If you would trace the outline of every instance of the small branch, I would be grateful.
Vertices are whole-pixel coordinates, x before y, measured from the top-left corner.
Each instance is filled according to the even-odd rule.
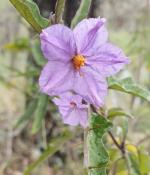
[[[125,151],[124,144],[122,144],[120,145],[116,140],[112,133],[109,131],[108,132],[108,133],[111,138],[116,146],[121,152],[123,156],[125,155]]]
[[[111,132],[109,130],[108,133],[111,138],[118,149],[121,149],[120,145],[118,143]]]
[[[87,131],[88,133],[87,129],[84,129],[84,166],[87,167],[88,167],[88,162],[89,158],[88,157],[88,153],[87,148],[88,150],[87,145]]]
[[[130,175],[131,174],[130,165],[127,155],[124,155],[124,160],[125,160],[128,173],[128,175]]]

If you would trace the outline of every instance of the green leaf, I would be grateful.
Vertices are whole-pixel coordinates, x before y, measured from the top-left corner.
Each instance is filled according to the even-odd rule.
[[[64,10],[65,2],[67,1],[63,0],[57,0],[55,10],[55,21],[56,23],[60,23],[62,19],[62,15]]]
[[[37,99],[33,99],[35,100],[31,101],[27,107],[27,108],[24,114],[19,118],[14,127],[15,128],[19,127],[20,125],[28,121],[32,116],[36,108],[37,104]]]
[[[80,6],[75,15],[72,21],[71,26],[73,28],[83,19],[87,17],[87,15],[88,15],[92,0],[82,0]]]
[[[103,139],[102,139],[107,130],[113,125],[103,117],[99,115],[95,114],[94,114],[90,117],[89,122],[89,127],[90,127],[89,131],[87,135],[87,143],[88,159],[88,174],[91,175],[106,175],[106,169],[109,159],[108,153],[107,152],[103,143]]]
[[[130,114],[126,112],[121,108],[112,108],[108,110],[108,119],[112,119],[119,116],[124,116],[132,118],[133,116]]]
[[[128,175],[129,174],[127,168],[127,163],[125,159],[121,158],[122,159],[118,159],[116,163],[116,166],[115,175]]]
[[[140,167],[138,157],[133,154],[130,153],[128,156],[129,156],[129,161],[128,161],[131,168],[131,171],[132,175],[142,175],[140,171]]]
[[[34,134],[41,129],[42,125],[42,122],[45,116],[48,103],[48,96],[43,94],[40,94],[38,101],[37,107],[35,112],[34,117],[35,117],[34,120],[32,128],[32,133]]]
[[[50,22],[49,20],[41,16],[40,13],[38,6],[33,1],[29,0],[8,0],[11,2],[21,15],[22,16],[23,16],[30,25],[39,33],[43,30],[41,29],[48,27],[48,26]]]
[[[31,46],[31,50],[33,57],[35,61],[38,66],[42,66],[46,64],[46,60],[43,55],[41,51],[40,44],[39,40],[37,39],[35,40],[34,40]]]
[[[131,78],[127,78],[119,80],[116,79],[111,77],[112,78],[108,78],[109,89],[111,89],[123,92],[134,95],[135,96],[141,97],[143,99],[148,101],[149,103],[150,101],[150,91],[147,90],[137,85]]]
[[[31,172],[43,162],[49,158],[55,153],[62,148],[63,144],[64,144],[74,136],[69,132],[71,131],[63,131],[61,135],[57,137],[52,140],[51,141],[46,149],[37,160],[29,165],[24,172],[24,175],[30,175]]]
[[[146,174],[150,173],[150,155],[149,155],[145,153],[140,152],[139,157],[140,155],[140,169],[142,174]]]
[[[4,65],[4,67],[14,73],[15,73],[14,76],[17,77],[21,76],[28,77],[34,77],[32,76],[36,77],[39,76],[39,70],[38,69],[33,67],[29,69],[25,72],[23,72],[16,68],[14,68],[10,66]]]
[[[15,52],[19,51],[28,50],[29,48],[29,40],[26,38],[19,38],[14,41],[14,42],[6,44],[5,46],[4,44],[4,49],[6,49],[10,51],[15,51]]]
[[[122,132],[123,140],[126,139],[128,133],[128,129],[129,125],[128,127],[129,123],[128,118],[124,117],[123,119],[122,117],[122,125],[121,123],[122,127]]]

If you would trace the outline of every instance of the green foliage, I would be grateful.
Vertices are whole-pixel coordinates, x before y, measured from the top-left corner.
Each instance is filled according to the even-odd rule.
[[[43,162],[49,158],[60,149],[63,145],[65,143],[72,138],[72,136],[70,132],[71,131],[63,131],[61,135],[57,137],[52,140],[51,140],[46,149],[36,161],[29,165],[26,169],[24,173],[24,175],[30,175],[31,172],[36,168]]]
[[[89,175],[105,175],[106,173],[106,169],[109,159],[108,153],[107,152],[105,148],[103,143],[102,138],[105,133],[112,125],[112,124],[103,117],[99,115],[95,114],[94,114],[90,117],[89,126],[90,128],[87,135],[87,139],[88,159],[88,169]]]
[[[38,97],[38,101],[37,108],[36,108],[34,116],[35,116],[32,128],[32,133],[34,134],[41,129],[42,125],[42,122],[45,116],[48,103],[48,96],[43,94],[40,94],[39,99]]]
[[[132,118],[132,115],[127,113],[128,112],[126,112],[121,108],[112,108],[108,110],[108,116],[107,114],[108,118],[108,119],[112,119],[119,116],[124,116]]]
[[[31,101],[27,107],[27,109],[26,109],[24,114],[19,118],[14,127],[16,128],[25,123],[29,120],[30,120],[37,106],[37,99],[35,99]]]
[[[19,38],[14,41],[14,42],[6,44],[4,47],[4,49],[6,49],[10,51],[17,51],[18,52],[19,51],[20,52],[24,50],[29,49],[29,42],[28,38]]]
[[[64,10],[65,2],[67,1],[63,0],[57,0],[55,10],[55,22],[57,23],[61,22],[62,18],[62,14]]]
[[[128,161],[131,168],[131,170],[130,170],[133,175],[142,175],[140,171],[139,161],[136,155],[132,154],[129,154],[128,157],[129,161]]]
[[[128,151],[127,154],[127,159],[129,166],[130,173],[134,175],[144,175],[149,173],[150,171],[150,156],[144,151],[140,148],[137,147],[137,146],[129,144],[130,145],[126,145],[127,151]]]
[[[112,78],[112,77],[108,79],[109,87],[109,89],[111,89],[123,92],[134,95],[135,96],[141,97],[143,99],[148,101],[149,103],[150,101],[150,91],[147,90],[137,85],[131,78],[127,78],[119,80],[115,79],[117,78]]]
[[[125,159],[119,159],[116,163],[116,169],[115,167],[116,171],[115,169],[115,175],[129,175],[127,168],[126,162]]]
[[[45,65],[46,61],[46,60],[43,55],[40,48],[40,43],[38,39],[37,39],[33,41],[31,45],[31,50],[34,60],[38,66],[42,66]]]
[[[15,128],[19,127],[21,125],[26,124],[34,115],[34,119],[32,127],[32,133],[34,134],[40,130],[42,126],[42,123],[44,119],[47,109],[48,101],[48,96],[44,95],[45,94],[40,94],[38,97],[31,101],[27,107],[27,108],[24,114],[19,118],[14,127]]]
[[[86,18],[89,12],[90,7],[92,0],[82,0],[79,8],[76,13],[76,14],[73,19],[71,25],[72,28],[74,28],[77,24],[78,23],[83,19]]]
[[[142,174],[146,174],[150,173],[150,155],[149,157],[148,153],[144,153],[141,151],[139,151],[139,159],[140,163],[139,167],[140,165],[140,170]]]
[[[36,31],[39,33],[41,32],[43,28],[45,28],[49,25],[50,21],[40,15],[40,12],[38,6],[33,1],[29,0],[9,0],[14,6],[18,11],[25,19],[35,30]]]

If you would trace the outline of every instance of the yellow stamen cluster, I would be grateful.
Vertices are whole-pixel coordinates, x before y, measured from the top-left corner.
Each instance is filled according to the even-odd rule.
[[[80,55],[77,55],[73,57],[72,61],[75,69],[78,70],[80,69],[80,67],[85,65],[85,60],[84,56]]]

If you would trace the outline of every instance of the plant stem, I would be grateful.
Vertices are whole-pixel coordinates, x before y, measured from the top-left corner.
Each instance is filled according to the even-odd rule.
[[[87,136],[88,130],[86,129],[84,129],[84,166],[87,167],[88,167],[88,159],[87,146]]]
[[[123,152],[121,148],[121,146],[116,140],[112,133],[109,131],[108,132],[108,133],[114,143],[118,149],[122,152]]]

